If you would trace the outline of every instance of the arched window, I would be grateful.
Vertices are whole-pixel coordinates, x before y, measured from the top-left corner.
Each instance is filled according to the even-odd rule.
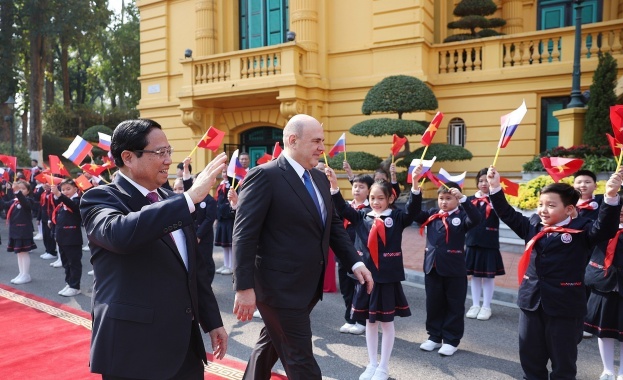
[[[447,140],[448,144],[460,146],[464,147],[466,139],[466,131],[465,122],[460,118],[453,118],[448,125],[447,136]]]
[[[289,0],[268,0],[264,1],[254,0],[239,0],[240,46],[240,50],[259,47],[269,46],[286,42],[286,34],[289,27]]]

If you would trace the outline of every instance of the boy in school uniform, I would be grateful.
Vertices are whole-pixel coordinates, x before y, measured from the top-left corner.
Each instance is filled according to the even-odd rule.
[[[603,200],[603,195],[594,196],[593,194],[597,186],[596,181],[596,176],[591,170],[578,170],[574,175],[574,182],[573,187],[582,194],[576,205],[577,212],[579,217],[585,217],[593,220],[597,219],[599,212],[599,207]]]
[[[471,202],[467,202],[467,197],[461,193],[460,186],[453,182],[448,182],[438,189],[438,207],[425,211],[418,209],[415,218],[416,223],[420,224],[420,234],[426,227],[426,245],[424,263],[426,302],[426,328],[430,338],[419,346],[423,351],[432,351],[439,348],[438,354],[445,356],[452,356],[456,351],[464,332],[465,301],[467,293],[467,274],[464,249],[466,232],[480,223],[481,219],[479,212]],[[416,197],[421,202],[422,192],[416,191]]]
[[[56,206],[54,200],[54,196],[51,192],[51,185],[47,182],[42,184],[44,190],[41,194],[39,199],[40,203],[39,214],[36,221],[41,224],[42,230],[42,236],[45,249],[45,253],[39,256],[43,259],[49,260],[52,259],[57,259],[57,252],[56,241],[48,222],[51,220],[52,214]]]
[[[573,218],[580,194],[572,186],[562,183],[556,183],[545,186],[541,191],[536,214],[529,218],[514,210],[507,202],[500,185],[499,175],[494,167],[490,167],[487,176],[490,187],[490,197],[493,208],[501,220],[509,226],[518,236],[526,241],[526,249],[519,263],[518,276],[520,283],[517,303],[520,309],[519,324],[519,353],[525,379],[548,379],[547,363],[551,360],[551,379],[576,379],[577,344],[581,341],[583,323],[586,312],[586,295],[584,284],[584,276],[587,259],[596,244],[612,238],[617,231],[619,214],[621,208],[617,192],[620,188],[623,169],[612,175],[606,185],[606,193],[596,222],[586,218]]]

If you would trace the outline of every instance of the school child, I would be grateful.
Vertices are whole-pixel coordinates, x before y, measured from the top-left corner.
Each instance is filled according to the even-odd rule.
[[[584,331],[596,335],[598,339],[598,345],[604,369],[599,380],[615,380],[614,359],[616,342],[619,341],[620,356],[617,380],[623,380],[623,351],[621,343],[623,339],[623,274],[623,210],[622,210],[619,217],[619,229],[615,236],[607,242],[601,242],[595,247],[585,273],[585,281],[591,292],[587,304],[587,313],[584,323]]]
[[[418,201],[412,190],[410,200],[405,211],[393,208],[393,204],[396,198],[389,181],[376,181],[370,189],[369,200],[371,211],[353,209],[343,198],[337,185],[337,177],[331,167],[324,169],[331,184],[331,192],[337,213],[352,223],[356,233],[355,247],[362,256],[363,262],[370,271],[375,283],[371,294],[367,293],[366,289],[358,283],[353,297],[351,318],[356,319],[366,318],[366,341],[369,358],[369,363],[358,379],[363,380],[387,380],[389,375],[389,361],[395,338],[394,317],[409,317],[411,313],[400,282],[405,280],[401,243],[403,230],[412,224],[415,211],[421,207],[421,196]],[[377,360],[379,323],[381,325],[382,333],[380,362]],[[421,166],[415,169],[417,174],[422,170]]]
[[[336,257],[338,265],[338,276],[340,289],[345,305],[345,323],[338,329],[342,333],[347,333],[359,335],[365,332],[365,319],[356,320],[351,317],[351,307],[357,281],[348,275],[350,269],[343,266]],[[367,212],[371,211],[368,199],[370,189],[374,182],[372,176],[365,174],[353,176],[351,192],[353,199],[349,204],[354,210],[363,210]],[[352,223],[344,218],[344,224],[347,232],[353,243],[356,241],[356,230]]]
[[[574,182],[573,186],[581,195],[576,207],[579,216],[588,218],[592,220],[596,220],[599,212],[599,206],[603,200],[603,195],[595,196],[593,194],[597,186],[596,181],[596,176],[591,170],[578,170],[574,175]]]
[[[467,274],[464,249],[466,232],[481,222],[480,214],[474,205],[461,193],[459,184],[452,182],[448,182],[438,189],[438,207],[423,211],[418,207],[415,220],[420,226],[420,234],[426,229],[426,245],[424,261],[426,304],[426,329],[430,337],[420,345],[420,350],[431,351],[439,348],[438,354],[445,356],[452,356],[457,350],[464,332],[465,299],[467,292]],[[421,193],[417,195],[421,205]]]
[[[7,247],[7,252],[16,252],[19,271],[19,275],[9,281],[14,284],[24,284],[32,281],[29,271],[30,269],[30,261],[29,252],[37,248],[34,242],[33,237],[34,228],[32,222],[32,199],[28,197],[30,184],[24,180],[18,180],[11,185],[7,181],[6,188],[6,192],[12,199],[6,201],[2,201],[2,205],[7,211],[7,221],[9,225],[9,241]]]
[[[40,201],[41,195],[44,191],[43,184],[36,180],[30,182],[32,190],[30,194],[33,199],[33,218],[38,218],[40,211]],[[35,236],[34,235],[34,240],[43,240],[43,233],[41,224],[37,222],[37,232]]]
[[[488,320],[491,316],[491,302],[494,290],[494,281],[496,276],[505,274],[504,266],[499,247],[499,219],[491,207],[489,197],[489,185],[487,179],[487,167],[477,172],[476,181],[478,190],[475,195],[467,197],[467,201],[472,203],[480,212],[481,222],[467,232],[466,241],[466,261],[467,275],[472,275],[471,282],[472,305],[466,314],[467,318],[482,320]],[[480,303],[481,291],[483,300],[481,308]]]
[[[173,192],[177,194],[183,194],[185,190],[184,187],[184,182],[182,178],[180,177],[179,177],[175,179],[172,189]]]
[[[391,183],[392,188],[395,196],[397,199],[401,193],[400,185],[397,181],[396,172],[396,168],[394,163],[392,163],[389,168],[389,172],[386,170],[380,167],[375,171],[373,178],[375,182],[379,180],[383,180]]]
[[[222,247],[224,254],[224,265],[218,269],[214,272],[225,275],[231,275],[233,271],[232,237],[235,214],[235,210],[231,206],[230,202],[228,199],[228,193],[231,187],[227,176],[226,168],[222,172],[222,181],[217,188],[216,232],[215,234],[214,245]]]
[[[67,297],[75,296],[81,293],[80,286],[82,271],[82,244],[81,217],[79,208],[80,200],[77,187],[73,179],[63,179],[59,186],[52,186],[51,191],[54,197],[56,206],[51,219],[54,226],[54,233],[58,245],[62,263],[65,270],[65,278],[66,286],[58,292],[59,295]]]
[[[491,203],[499,218],[511,228],[518,236],[526,241],[526,249],[519,263],[518,276],[520,283],[517,303],[520,309],[519,322],[519,357],[526,379],[548,379],[547,363],[551,361],[551,379],[576,379],[577,344],[582,340],[582,328],[587,309],[584,278],[587,259],[595,245],[612,237],[616,234],[621,206],[617,192],[620,188],[623,169],[611,176],[606,185],[606,193],[596,222],[583,217],[572,218],[580,195],[572,186],[562,183],[556,183],[545,186],[541,191],[536,214],[529,218],[514,210],[507,202],[500,185],[499,175],[493,166],[489,168],[488,177]]]
[[[53,196],[51,192],[51,185],[48,183],[43,183],[43,188],[44,190],[40,197],[40,205],[39,214],[37,218],[37,223],[41,225],[43,242],[45,249],[45,253],[39,256],[43,259],[60,259],[57,254],[56,242],[52,233],[49,222],[55,207]],[[56,263],[53,262],[51,265]],[[60,268],[60,263],[58,263]]]

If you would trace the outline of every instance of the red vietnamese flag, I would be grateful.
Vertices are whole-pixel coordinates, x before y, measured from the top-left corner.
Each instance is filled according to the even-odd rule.
[[[103,162],[102,167],[107,168],[105,169],[115,168],[116,166],[113,160],[108,156],[102,156],[102,160]]]
[[[47,183],[57,185],[59,184],[64,180],[49,173],[43,172],[34,177],[36,178],[35,179],[41,183]]]
[[[56,174],[64,176],[68,176],[70,175],[68,171],[66,170],[64,165],[61,161],[59,157],[55,155],[49,155],[50,171],[54,174]]]
[[[92,164],[84,164],[79,167],[84,171],[94,176],[98,176],[107,169],[106,167],[102,165],[102,166],[95,164],[90,163]]]
[[[0,172],[2,175],[2,179],[8,182],[10,181],[9,175],[9,171],[2,168],[0,168]]]
[[[4,155],[0,155],[0,161],[4,163],[5,167],[6,166],[14,172],[12,173],[16,173],[17,169],[17,157],[13,156]]]
[[[94,186],[93,185],[89,180],[83,174],[81,175],[75,179],[75,182],[78,188],[83,192],[88,189]]]
[[[23,174],[25,179],[30,182],[32,171],[29,169],[22,169]]]
[[[506,194],[517,197],[519,193],[519,184],[516,183],[506,178],[502,177],[500,177],[500,184],[505,194]]]
[[[422,136],[421,140],[421,144],[425,146],[430,146],[431,142],[439,127],[444,115],[439,110],[431,121],[428,127]]]
[[[623,105],[616,105],[610,107],[610,117],[611,123],[615,138],[619,141],[623,143]]]
[[[279,143],[280,142],[276,142],[274,147],[272,155],[272,159],[274,159],[278,158],[281,154],[282,153],[282,149]]]
[[[393,140],[392,145],[390,149],[393,156],[396,156],[400,150],[405,144],[408,141],[406,137],[400,137],[395,134],[393,134]]]
[[[606,133],[609,143],[610,146],[614,156],[618,159],[619,156],[623,147],[623,143],[619,141],[619,140],[607,133]]]
[[[263,153],[265,154],[260,158],[257,160],[257,164],[260,165],[271,161],[273,157],[273,156],[267,153]]]
[[[211,126],[210,126],[200,141],[198,142],[197,147],[202,148],[209,149],[215,152],[218,150],[225,135],[225,132],[219,130]]]
[[[582,159],[571,158],[555,157],[542,157],[541,161],[545,169],[550,175],[555,182],[574,173],[579,170],[582,166],[584,162]]]

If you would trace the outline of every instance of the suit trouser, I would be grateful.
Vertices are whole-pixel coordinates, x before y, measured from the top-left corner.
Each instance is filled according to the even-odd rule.
[[[197,346],[199,342],[197,339],[201,340],[201,334],[197,323],[193,321],[193,325],[191,337],[184,361],[182,365],[175,375],[168,380],[204,380],[204,368],[202,360],[197,352]],[[125,377],[102,374],[102,380],[139,380],[134,378]]]
[[[548,379],[547,362],[551,360],[552,373],[549,379],[553,380],[562,379],[575,379],[577,371],[577,345],[582,341],[583,317],[569,318],[550,316],[545,313],[541,305],[534,311],[520,309],[518,334],[519,338],[519,348],[520,362],[525,374],[524,378],[529,380]]]
[[[275,308],[257,301],[257,307],[261,314],[265,325],[260,332],[260,336],[251,354],[243,379],[248,380],[270,380],[272,369],[277,360],[280,359],[288,378],[292,380],[308,379],[321,380],[321,372],[313,354],[310,314],[318,300],[316,297],[307,308],[295,309]]]
[[[429,335],[429,339],[437,343],[445,343],[457,347],[464,333],[464,324],[465,302],[467,291],[467,276],[455,277],[448,277],[439,275],[434,267],[429,273],[425,275],[426,309],[427,314],[426,321],[426,328]]]
[[[59,245],[59,252],[62,264],[65,271],[65,281],[72,289],[80,289],[80,283],[82,272],[82,245]]]
[[[41,218],[42,228],[42,235],[45,251],[46,252],[54,256],[57,256],[56,241],[53,235],[52,231],[48,225],[48,218]]]

